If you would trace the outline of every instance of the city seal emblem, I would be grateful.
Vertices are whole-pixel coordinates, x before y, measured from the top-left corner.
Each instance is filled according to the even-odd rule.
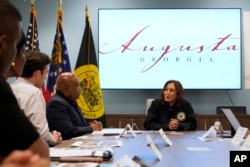
[[[80,67],[75,70],[75,73],[78,78],[80,82],[81,89],[81,93],[77,101],[78,104],[83,113],[85,118],[88,119],[96,119],[102,117],[104,114],[104,107],[102,98],[102,94],[100,86],[100,84],[97,67],[95,65],[89,64],[91,65],[85,65]]]

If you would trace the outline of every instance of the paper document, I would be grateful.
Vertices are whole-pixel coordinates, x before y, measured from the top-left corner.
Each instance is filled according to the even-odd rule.
[[[90,149],[82,148],[71,148],[73,147],[67,148],[60,148],[52,147],[49,149],[50,153],[50,157],[64,157],[81,156],[91,156],[96,157],[94,156],[102,157],[106,151],[110,152],[112,155],[114,152],[113,148],[109,147],[103,148],[94,148]]]
[[[97,136],[95,135],[100,136],[104,136],[102,135],[106,136],[104,135],[108,136],[115,135],[119,136],[123,131],[123,129],[119,128],[106,128],[102,129],[102,131],[95,131],[90,135]]]

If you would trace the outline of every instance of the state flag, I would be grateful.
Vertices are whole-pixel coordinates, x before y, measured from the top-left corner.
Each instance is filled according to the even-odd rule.
[[[63,24],[62,20],[63,12],[61,7],[59,7],[57,14],[57,23],[56,32],[54,40],[51,58],[51,61],[48,74],[47,87],[47,89],[51,92],[49,93],[53,93],[57,78],[60,73],[65,72],[71,72],[71,67],[66,43],[63,31]]]

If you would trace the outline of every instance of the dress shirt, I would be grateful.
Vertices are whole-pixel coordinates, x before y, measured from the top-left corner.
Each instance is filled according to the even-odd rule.
[[[36,128],[41,136],[47,143],[51,145],[55,145],[56,144],[56,140],[49,130],[48,123],[46,117],[46,104],[44,98],[40,89],[35,86],[29,81],[21,77],[19,77],[15,82],[11,84],[11,87],[15,95],[20,106],[24,111],[25,114],[30,120]]]

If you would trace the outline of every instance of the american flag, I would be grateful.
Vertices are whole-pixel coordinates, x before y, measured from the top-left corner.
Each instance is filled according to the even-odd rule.
[[[27,32],[27,37],[25,47],[27,52],[28,51],[32,51],[37,50],[39,51],[39,47],[38,32],[36,20],[37,13],[33,4],[31,4],[30,11],[30,21]]]
[[[63,13],[61,7],[59,10],[58,8],[57,18],[58,18],[56,30],[52,52],[51,58],[51,62],[49,70],[48,78],[47,83],[47,88],[52,94],[56,80],[59,74],[63,72],[71,72],[71,67],[69,59],[68,52],[65,39],[64,37],[63,28],[62,17]]]
[[[27,37],[26,41],[25,48],[27,52],[30,51],[37,51],[41,50],[39,48],[38,31],[36,20],[37,13],[33,3],[31,3],[30,10],[30,21],[27,32]],[[44,98],[46,102],[51,98],[51,95],[49,91],[45,88],[44,83],[41,88]]]

